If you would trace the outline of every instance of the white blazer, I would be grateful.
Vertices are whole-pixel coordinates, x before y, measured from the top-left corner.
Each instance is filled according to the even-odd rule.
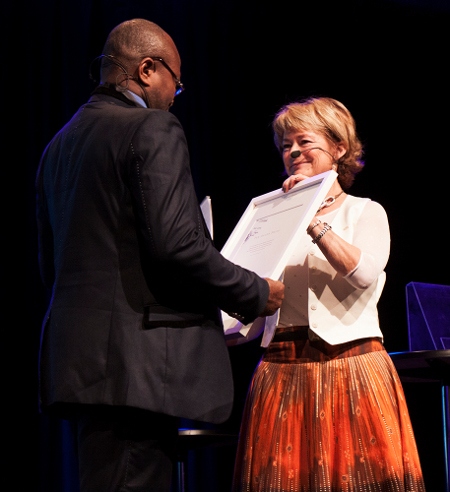
[[[384,270],[377,272],[377,277],[367,286],[357,286],[351,275],[343,277],[336,272],[316,245],[312,244],[307,254],[308,276],[308,314],[310,330],[327,342],[333,345],[368,337],[384,338],[379,325],[377,305],[385,283],[386,275]],[[355,227],[366,205],[371,199],[348,195],[332,220],[333,231],[345,240],[352,243],[355,232]],[[279,311],[271,317],[266,318],[261,346],[267,347],[274,335],[279,318]],[[386,259],[380,263],[384,269],[389,254],[389,229],[386,216],[382,206],[377,203],[381,217],[381,224],[386,223],[381,233],[384,237],[381,243],[386,250],[383,255]]]

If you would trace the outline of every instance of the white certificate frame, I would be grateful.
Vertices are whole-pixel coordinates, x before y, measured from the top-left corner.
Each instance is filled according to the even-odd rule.
[[[252,199],[244,213],[220,252],[224,257],[241,266],[255,272],[262,277],[268,277],[274,279],[280,279],[287,263],[295,248],[330,189],[337,176],[335,171],[331,170],[298,182],[292,189],[285,193],[281,188]],[[225,335],[248,331],[251,324],[246,326],[226,313],[222,312]]]

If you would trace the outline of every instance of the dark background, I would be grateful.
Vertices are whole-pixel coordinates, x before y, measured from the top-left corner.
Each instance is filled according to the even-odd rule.
[[[57,470],[62,457],[55,444],[61,439],[59,433],[37,414],[37,352],[41,319],[45,309],[45,296],[38,276],[34,208],[34,178],[41,152],[51,137],[87,99],[94,86],[88,77],[90,62],[100,53],[107,34],[120,21],[139,16],[157,22],[174,38],[182,57],[182,78],[186,88],[172,109],[184,126],[190,147],[192,171],[200,201],[206,194],[212,197],[216,245],[221,248],[252,198],[282,186],[282,162],[273,145],[270,122],[281,105],[309,95],[327,95],[341,100],[353,114],[366,150],[366,166],[349,192],[379,201],[387,210],[393,239],[386,284],[379,306],[381,324],[388,352],[408,350],[405,287],[410,281],[448,285],[450,278],[447,213],[450,154],[449,94],[450,0],[370,0],[257,2],[253,0],[76,1],[50,0],[40,2],[2,2],[4,58],[1,63],[4,102],[3,143],[5,150],[3,170],[4,258],[2,266],[5,339],[5,406],[13,410],[6,420],[15,432],[10,455],[13,464],[26,463],[26,473],[18,473],[18,490],[46,492],[72,492],[69,484],[64,489]],[[406,386],[429,492],[443,490],[439,399],[431,385]],[[189,467],[190,482],[198,481],[195,491],[229,490],[234,447],[226,447],[197,452]],[[224,429],[236,433],[247,386],[261,352],[258,342],[230,349],[236,378],[236,409]],[[214,485],[204,485],[205,480],[213,480]]]

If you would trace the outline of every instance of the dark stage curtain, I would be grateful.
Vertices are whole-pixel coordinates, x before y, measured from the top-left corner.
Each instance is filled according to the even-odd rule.
[[[267,2],[232,0],[109,0],[45,0],[22,3],[3,2],[4,48],[9,54],[1,63],[3,93],[7,109],[4,125],[4,147],[10,149],[4,161],[5,241],[10,251],[3,258],[4,325],[12,334],[12,377],[7,377],[14,391],[8,399],[18,450],[11,458],[25,467],[16,477],[18,490],[42,492],[76,492],[72,455],[65,453],[68,432],[64,426],[56,428],[37,414],[37,353],[41,320],[46,306],[46,296],[38,277],[34,209],[34,178],[41,152],[55,131],[66,122],[81,103],[85,102],[94,86],[88,75],[91,62],[100,52],[109,29],[127,18],[142,17],[155,21],[173,36],[182,57],[182,79],[187,88],[172,107],[185,129],[190,147],[192,170],[200,201],[206,194],[212,197],[216,245],[221,248],[252,198],[282,186],[282,162],[273,145],[269,122],[282,104],[310,95],[327,95],[342,100],[353,113],[366,149],[366,166],[350,192],[379,201],[388,211],[392,237],[392,251],[387,270],[387,282],[380,304],[380,319],[388,351],[408,350],[405,285],[412,281],[449,285],[450,272],[446,226],[450,159],[448,78],[450,5],[448,0],[396,1],[382,0]],[[229,491],[235,448],[228,446],[207,451],[197,451],[188,465],[191,491]],[[236,398],[232,417],[222,428],[237,433],[247,386],[261,352],[258,342],[230,349],[235,374]],[[19,322],[6,318],[6,309],[19,303]]]

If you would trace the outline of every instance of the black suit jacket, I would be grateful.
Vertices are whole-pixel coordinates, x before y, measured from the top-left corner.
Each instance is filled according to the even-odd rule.
[[[255,319],[263,309],[268,297],[268,284],[256,275],[227,261],[213,245],[203,219],[194,188],[184,132],[177,118],[170,112],[139,107],[115,95],[99,93],[92,96],[54,137],[43,153],[36,179],[39,262],[44,284],[51,289],[51,300],[43,323],[40,354],[40,401],[42,410],[63,403],[130,406],[195,420],[222,422],[230,416],[233,400],[233,384],[228,351],[224,338],[219,309],[239,314],[245,323]]]

